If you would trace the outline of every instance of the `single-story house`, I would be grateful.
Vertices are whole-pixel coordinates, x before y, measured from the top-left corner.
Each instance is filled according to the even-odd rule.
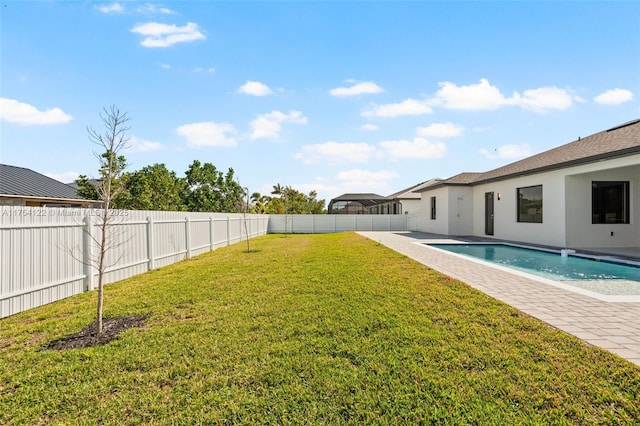
[[[78,195],[76,189],[68,185],[29,169],[10,165],[0,164],[0,205],[43,207],[91,207],[95,201],[85,199]]]
[[[328,214],[380,214],[384,215],[391,214],[417,214],[421,207],[421,199],[420,195],[417,191],[427,185],[440,180],[436,179],[427,181],[416,184],[388,196],[382,196],[377,194],[367,193],[350,193],[344,194],[331,200],[328,207]]]
[[[476,236],[562,247],[582,248],[597,247],[640,247],[640,118],[484,173],[462,173],[447,179],[437,181],[418,189],[422,201],[420,231],[456,236]]]
[[[432,179],[409,187],[388,196],[372,207],[372,214],[417,214],[421,208],[421,197],[418,191],[424,187],[431,185],[440,180],[438,179]]]
[[[333,199],[329,202],[328,209],[328,214],[372,214],[372,208],[385,199],[385,197],[374,193],[347,193]]]

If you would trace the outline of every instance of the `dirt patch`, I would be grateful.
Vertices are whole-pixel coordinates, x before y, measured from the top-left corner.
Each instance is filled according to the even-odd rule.
[[[54,341],[48,344],[44,349],[59,350],[63,350],[89,347],[103,345],[117,339],[120,333],[131,328],[135,328],[142,327],[149,315],[132,315],[123,317],[107,318],[103,319],[103,333],[97,334],[97,323],[95,322],[89,325],[79,332]]]

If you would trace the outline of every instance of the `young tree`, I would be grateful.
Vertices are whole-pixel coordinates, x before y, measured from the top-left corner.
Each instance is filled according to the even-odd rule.
[[[250,253],[250,239],[248,225],[248,221],[247,214],[250,207],[249,190],[245,187],[241,187],[246,195],[246,201],[241,202],[241,210],[243,214],[243,221],[246,238],[247,248],[247,253]],[[237,185],[241,186],[240,185],[239,180]]]
[[[107,151],[99,155],[96,154],[101,165],[98,172],[99,177],[96,179],[90,179],[85,175],[81,175],[74,181],[78,187],[77,194],[85,198],[92,200],[101,200],[101,196],[100,192],[104,185],[104,181],[106,178],[106,171],[102,164],[108,163],[110,155],[113,157],[113,168],[114,172],[110,184],[114,191],[114,196],[112,200],[112,207],[117,208],[127,208],[128,201],[129,197],[127,193],[127,179],[128,175],[122,171],[127,167],[126,158],[122,155],[112,155]]]
[[[119,245],[111,233],[111,226],[114,221],[113,209],[115,199],[126,189],[120,178],[126,165],[124,158],[118,154],[127,147],[129,138],[126,133],[131,129],[127,124],[130,120],[126,113],[121,111],[113,104],[110,108],[104,108],[100,115],[104,128],[102,133],[97,131],[90,127],[87,128],[89,140],[104,150],[103,154],[95,154],[100,166],[99,170],[101,178],[95,186],[98,198],[101,202],[100,214],[97,219],[97,224],[100,229],[100,234],[98,238],[94,238],[98,251],[95,258],[89,260],[98,272],[98,294],[96,318],[97,330],[100,335],[103,331],[104,277],[107,266],[107,253]]]

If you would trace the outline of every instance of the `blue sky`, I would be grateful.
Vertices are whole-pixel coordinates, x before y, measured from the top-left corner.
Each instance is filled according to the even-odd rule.
[[[221,171],[233,167],[242,186],[267,194],[274,184],[290,185],[305,192],[313,190],[327,200],[348,192],[371,192],[387,195],[431,178],[446,178],[461,172],[486,171],[633,119],[640,117],[640,2],[483,2],[381,2],[192,1],[168,2],[3,1],[0,13],[0,162],[29,168],[67,182],[82,174],[96,176],[97,162],[87,135],[87,126],[99,129],[101,108],[114,104],[131,116],[131,147],[125,152],[131,171],[159,162],[182,176],[194,159],[212,163]]]

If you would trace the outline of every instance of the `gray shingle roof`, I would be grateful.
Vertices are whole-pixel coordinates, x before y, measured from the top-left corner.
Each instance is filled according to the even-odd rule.
[[[386,197],[388,200],[403,199],[420,199],[421,196],[418,194],[421,188],[431,185],[435,182],[440,180],[438,179],[430,179],[430,180],[419,183],[390,195]]]
[[[75,189],[61,182],[26,168],[0,164],[0,194],[8,195],[60,199],[73,199],[84,200],[84,198],[78,195]]]
[[[640,118],[612,128],[552,149],[493,170],[480,174],[472,183],[478,183],[503,179],[515,176],[539,173],[545,171],[573,166],[632,154],[640,152]]]
[[[332,201],[351,201],[372,200],[383,200],[387,197],[372,193],[347,193],[333,199]]]
[[[472,185],[511,178],[517,176],[529,175],[551,170],[564,168],[582,164],[586,164],[612,158],[640,153],[640,118],[612,128],[546,151],[541,153],[487,172],[475,173],[461,173],[447,179],[419,188],[415,192],[422,192],[446,185]]]

